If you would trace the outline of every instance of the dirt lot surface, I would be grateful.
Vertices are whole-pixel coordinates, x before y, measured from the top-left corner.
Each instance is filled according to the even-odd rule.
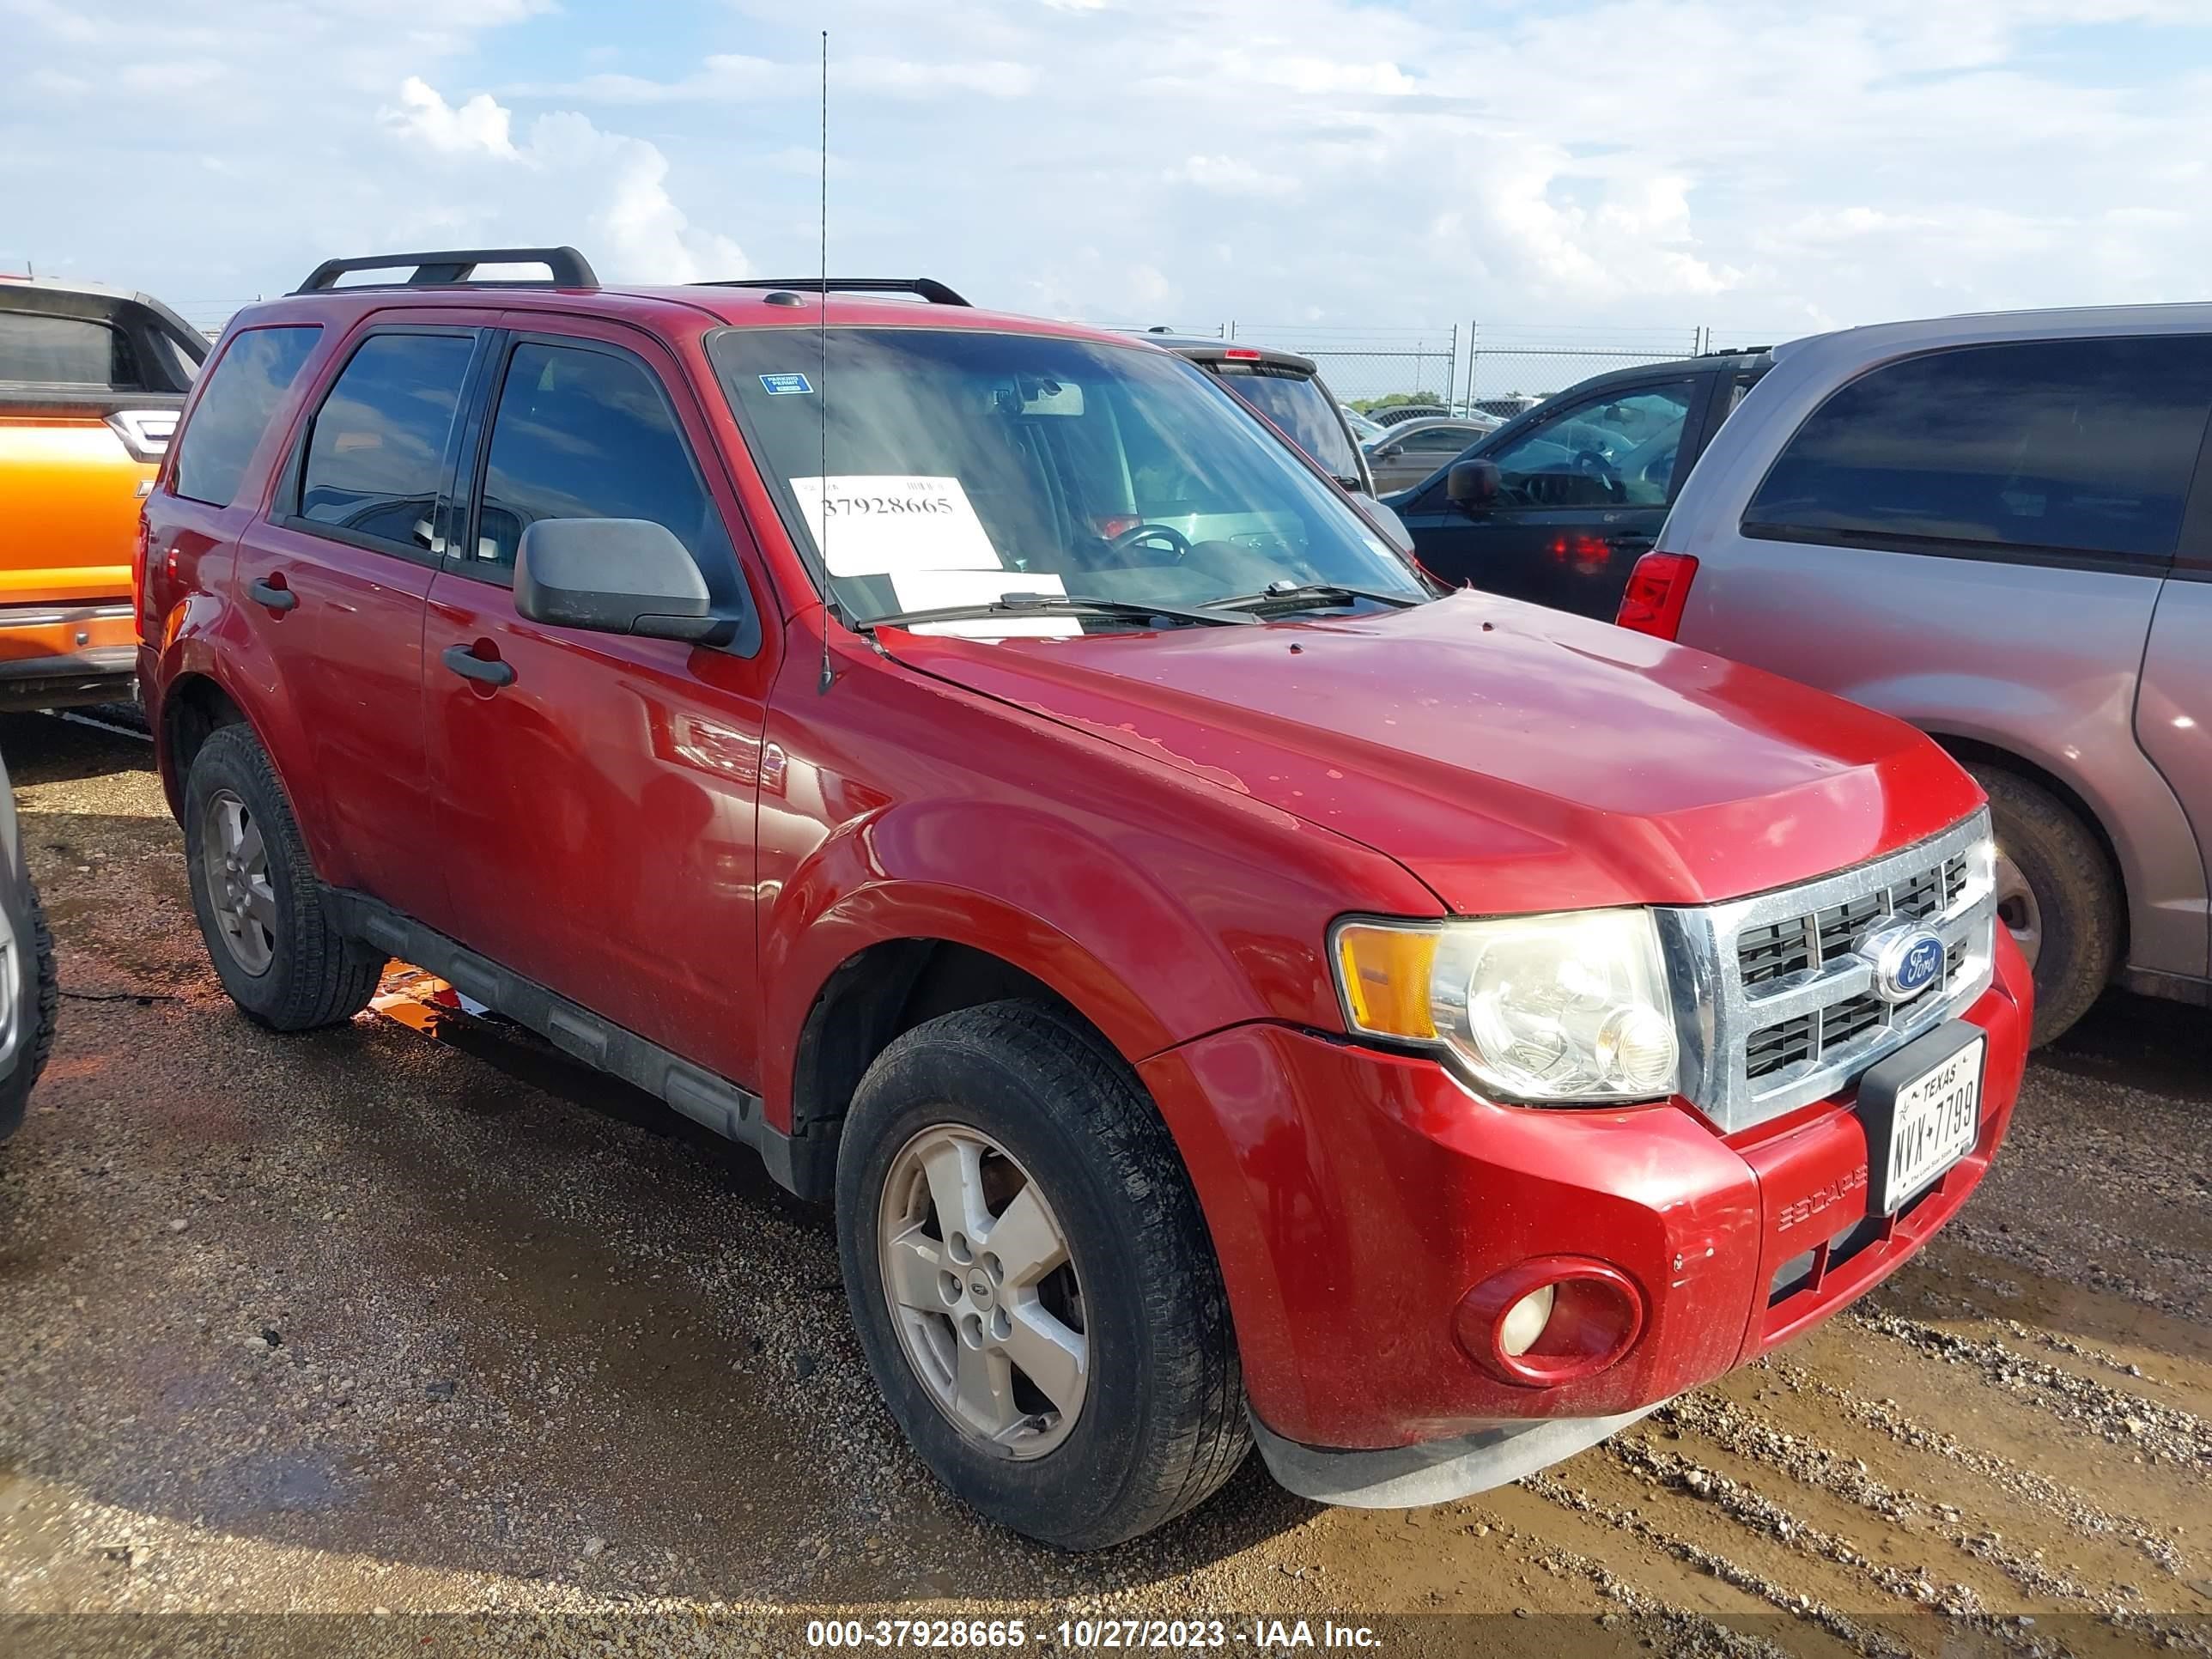
[[[238,1018],[209,969],[189,907],[179,845],[143,744],[38,716],[0,720],[68,996],[57,1054],[21,1134],[0,1152],[0,1612],[223,1615],[190,1620],[22,1618],[0,1633],[17,1651],[239,1650],[804,1651],[806,1618],[1024,1618],[1056,1649],[1064,1616],[1224,1620],[1230,1650],[1268,1651],[1253,1616],[1375,1626],[1393,1651],[2212,1652],[2212,1018],[2179,1007],[2115,997],[2032,1070],[2014,1133],[1993,1175],[1955,1225],[1887,1289],[1807,1339],[1547,1474],[1476,1500],[1400,1514],[1321,1510],[1282,1493],[1255,1460],[1200,1513],[1137,1544],[1087,1559],[1054,1554],[980,1524],[939,1489],[896,1437],[849,1330],[828,1222],[650,1102],[468,1021],[429,1035],[374,1014],[334,1032],[279,1038]]]

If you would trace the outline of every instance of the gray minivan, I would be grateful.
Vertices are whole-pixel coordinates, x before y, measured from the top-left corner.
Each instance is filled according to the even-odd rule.
[[[2049,1041],[2078,1018],[2108,982],[2212,1006],[2212,304],[1966,316],[1848,330],[1790,343],[1712,440],[1630,585],[1620,620],[1820,687],[1904,718],[1938,738],[1990,794],[2000,848],[2000,911],[2035,968],[2038,1041]]]

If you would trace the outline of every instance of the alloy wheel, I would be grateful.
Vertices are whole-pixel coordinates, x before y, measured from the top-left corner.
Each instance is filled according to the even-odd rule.
[[[893,1158],[879,1205],[878,1253],[883,1287],[904,1355],[933,1401],[968,1440],[989,1451],[1018,1460],[1043,1456],[1063,1443],[1081,1412],[1090,1376],[1082,1293],[1063,1231],[1041,1186],[1005,1148],[972,1127],[944,1122],[915,1133]]]
[[[2043,939],[2043,925],[2039,900],[2018,865],[2000,848],[1995,861],[1995,885],[1998,920],[2012,934],[2031,971],[2035,968]]]
[[[228,789],[218,789],[210,795],[204,811],[201,855],[208,898],[221,941],[236,965],[255,977],[267,971],[273,961],[277,915],[267,851],[259,825],[239,794]]]

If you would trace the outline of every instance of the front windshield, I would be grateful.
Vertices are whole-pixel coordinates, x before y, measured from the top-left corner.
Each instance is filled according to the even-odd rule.
[[[1418,600],[1429,595],[1416,572],[1338,496],[1197,368],[1158,349],[1027,334],[922,328],[747,329],[720,331],[708,347],[796,542],[823,568],[844,615],[859,623],[905,611],[995,601],[1007,592],[1189,606],[1255,595],[1275,585],[1345,585]],[[992,638],[1029,630],[988,623],[950,629]],[[1085,628],[1131,624],[1085,617]]]
[[[1212,368],[1237,394],[1249,401],[1333,477],[1352,488],[1358,488],[1361,476],[1356,455],[1330,398],[1311,376],[1287,369],[1237,362],[1223,362]]]

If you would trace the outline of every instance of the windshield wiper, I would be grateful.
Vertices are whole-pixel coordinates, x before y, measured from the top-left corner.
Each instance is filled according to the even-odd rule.
[[[1249,613],[1263,610],[1291,610],[1321,605],[1340,605],[1365,599],[1395,608],[1408,608],[1424,602],[1421,599],[1357,586],[1326,582],[1298,583],[1281,580],[1258,593],[1212,601],[1217,609]]]
[[[882,626],[909,627],[918,624],[982,618],[996,615],[1093,615],[1146,619],[1167,619],[1211,625],[1248,625],[1261,619],[1241,611],[1114,599],[1091,596],[1056,595],[1012,592],[997,600],[896,612],[859,620],[854,626],[865,631]]]

